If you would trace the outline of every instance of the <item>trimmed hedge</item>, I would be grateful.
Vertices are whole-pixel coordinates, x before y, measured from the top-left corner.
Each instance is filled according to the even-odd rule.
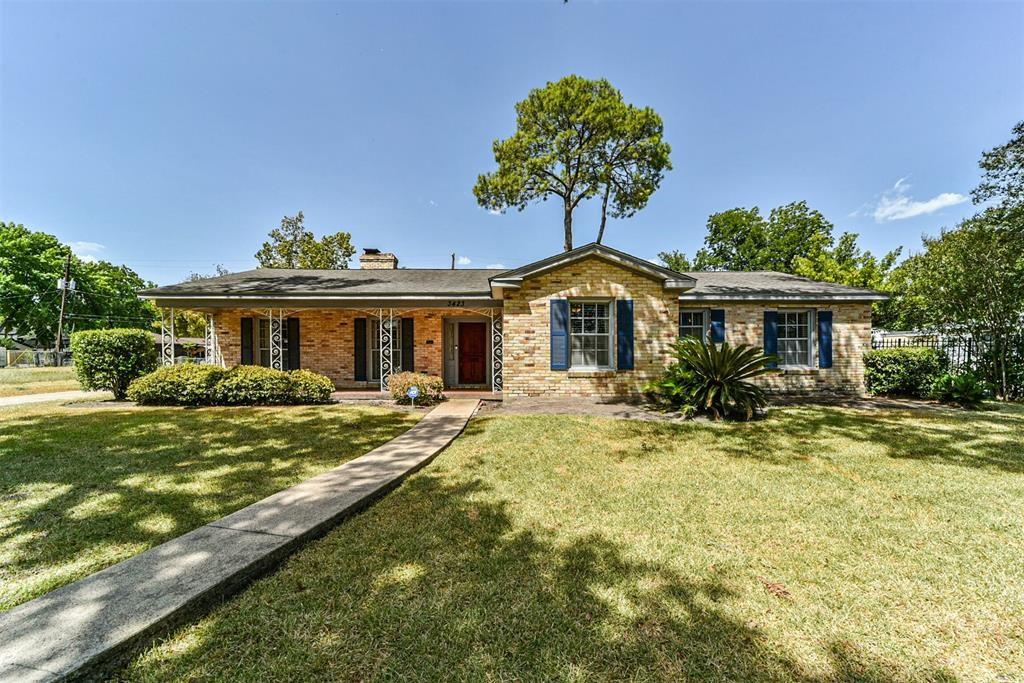
[[[327,403],[334,388],[330,379],[307,370],[288,372],[257,366],[239,366],[229,369],[206,365],[185,364],[164,367],[134,381],[128,389],[128,397],[142,405],[178,405],[193,406],[216,405],[289,405]]]
[[[419,405],[427,405],[439,402],[443,399],[444,384],[442,378],[422,373],[410,372],[402,372],[391,375],[388,380],[388,385],[391,396],[397,402],[403,404],[412,403],[406,394],[409,388],[414,385],[419,388],[420,394],[416,401]]]
[[[71,350],[77,379],[85,390],[108,390],[113,392],[115,399],[123,400],[132,381],[156,368],[156,353],[154,341],[150,333],[142,329],[116,328],[112,329],[80,331],[71,334]]]
[[[296,403],[304,404],[327,403],[334,388],[333,382],[326,376],[307,370],[296,370],[289,373],[292,383],[293,397]]]
[[[866,384],[868,392],[875,395],[886,395],[925,398],[930,396],[933,384],[947,369],[948,359],[936,349],[916,347],[897,348],[873,350],[864,354]]]

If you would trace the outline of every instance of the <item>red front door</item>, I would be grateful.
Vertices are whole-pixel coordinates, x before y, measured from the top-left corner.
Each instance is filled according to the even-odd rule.
[[[463,385],[472,384],[483,384],[486,380],[486,323],[471,323],[463,322],[458,324],[458,383]]]

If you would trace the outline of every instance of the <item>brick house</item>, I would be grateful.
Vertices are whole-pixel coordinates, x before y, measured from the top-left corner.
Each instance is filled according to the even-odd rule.
[[[885,299],[885,294],[773,272],[719,272],[679,273],[603,245],[590,244],[512,270],[399,268],[396,255],[366,249],[357,270],[259,269],[141,292],[165,311],[164,346],[174,343],[171,311],[182,308],[203,312],[207,318],[208,361],[225,365],[252,364],[289,369],[306,368],[329,376],[339,389],[384,389],[391,373],[409,369],[443,377],[446,387],[501,392],[504,397],[551,395],[624,396],[635,394],[671,361],[671,346],[682,334],[756,345],[779,357],[779,372],[760,378],[770,389],[787,392],[862,393],[864,381],[862,353],[870,348],[872,302]]]

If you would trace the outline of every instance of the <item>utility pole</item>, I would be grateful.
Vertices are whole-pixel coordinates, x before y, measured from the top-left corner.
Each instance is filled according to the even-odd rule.
[[[61,300],[56,342],[56,354],[55,365],[59,366],[63,364],[61,359],[62,345],[63,321],[65,310],[68,291],[72,287],[70,277],[70,272],[72,253],[69,247],[66,260],[63,278],[59,281],[58,286],[61,290]]]

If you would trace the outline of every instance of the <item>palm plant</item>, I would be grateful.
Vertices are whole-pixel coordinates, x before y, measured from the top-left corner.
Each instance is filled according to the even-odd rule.
[[[709,344],[697,338],[684,338],[675,344],[673,350],[677,362],[667,369],[664,376],[652,386],[653,392],[663,400],[677,406],[688,406],[692,409],[709,413],[715,420],[730,416],[737,416],[748,420],[767,406],[768,400],[764,390],[748,380],[772,371],[767,364],[773,360],[756,347],[747,345]]]

